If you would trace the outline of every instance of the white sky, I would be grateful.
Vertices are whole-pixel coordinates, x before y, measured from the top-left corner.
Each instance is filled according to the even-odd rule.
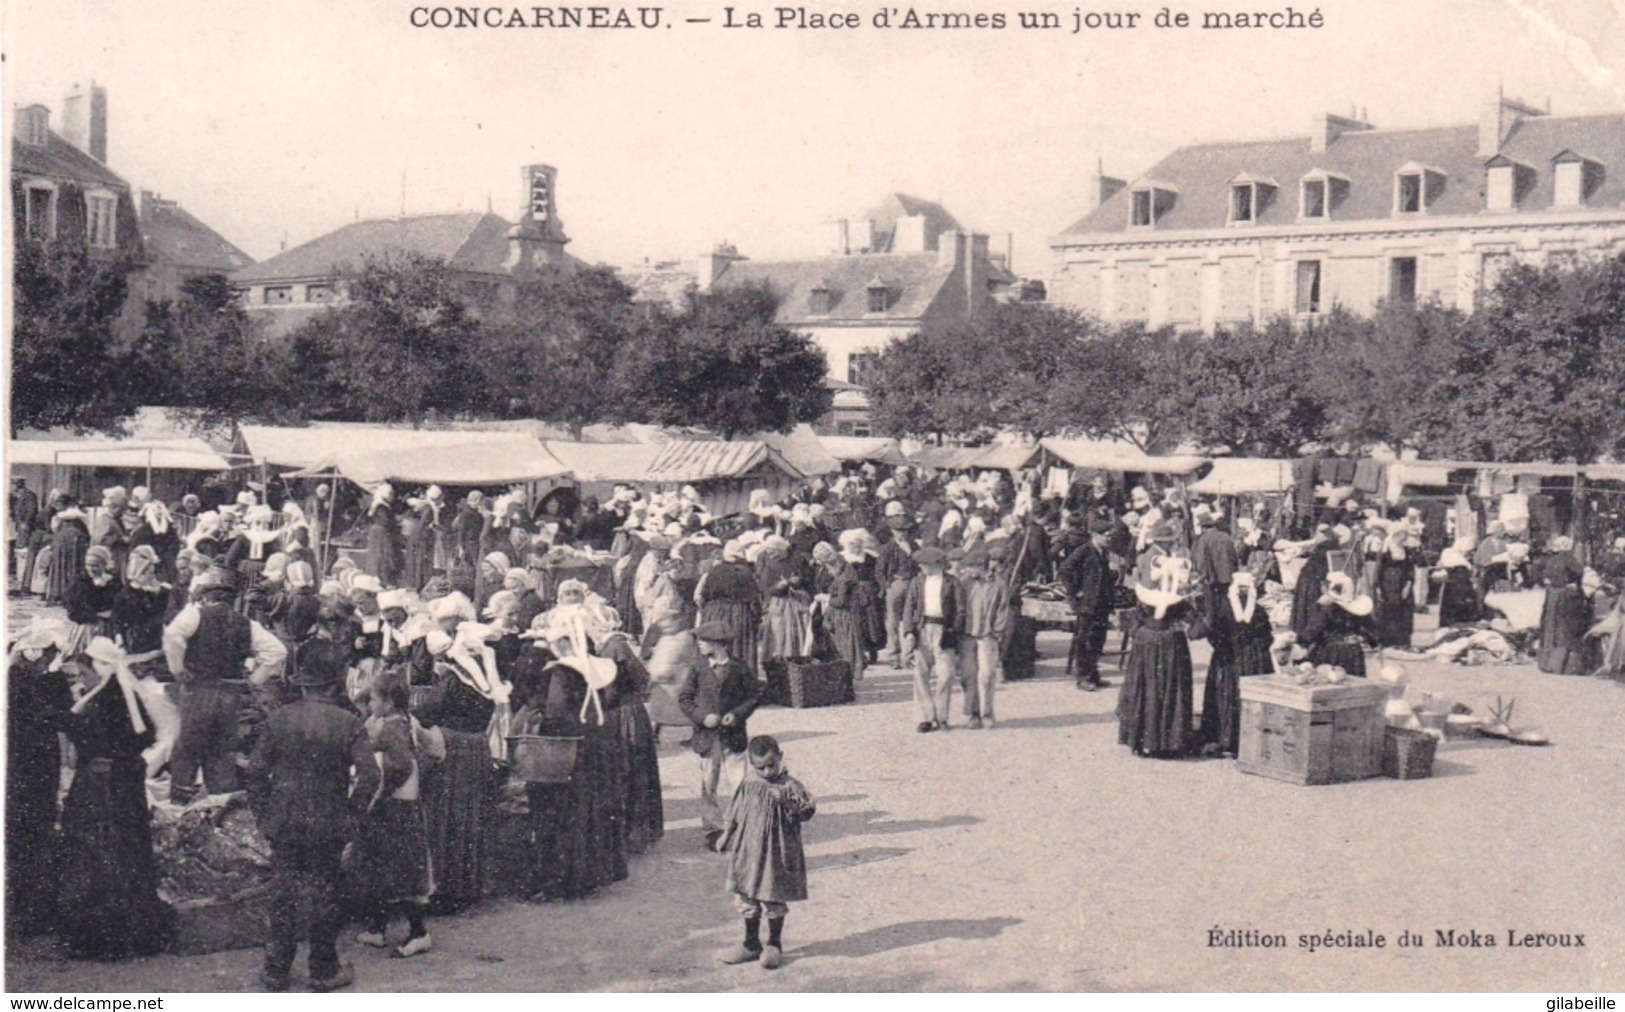
[[[579,257],[618,264],[692,256],[725,238],[754,258],[819,253],[818,222],[862,211],[891,189],[942,201],[963,223],[998,237],[1013,232],[1018,272],[1048,275],[1047,239],[1086,212],[1097,157],[1111,174],[1133,178],[1181,142],[1305,135],[1314,113],[1363,107],[1379,129],[1473,122],[1498,88],[1564,115],[1625,110],[1625,0],[1327,0],[1321,31],[958,31],[754,31],[685,24],[653,31],[411,29],[408,14],[421,0],[207,0],[9,0],[4,9],[5,106],[44,101],[59,126],[62,98],[74,81],[93,79],[109,89],[109,164],[132,183],[175,199],[258,259],[362,217],[388,216],[407,213],[485,208],[516,217],[519,165],[542,161],[558,166],[560,213]],[[1070,25],[1073,3],[928,0],[923,11],[1057,11]],[[665,9],[667,19],[722,14],[723,3],[686,0]],[[1273,0],[1205,0],[1206,10],[1285,10]],[[1156,14],[1163,3],[1117,0],[1080,8]],[[872,15],[883,0],[809,6]],[[1205,3],[1175,3],[1173,11],[1200,12]],[[735,0],[736,11],[773,9]]]

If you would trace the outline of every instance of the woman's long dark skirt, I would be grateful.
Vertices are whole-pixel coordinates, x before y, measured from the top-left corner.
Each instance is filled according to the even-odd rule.
[[[427,829],[437,902],[452,907],[464,906],[481,898],[483,891],[483,860],[494,812],[492,761],[486,735],[443,729],[447,755],[440,768],[425,771],[422,782],[422,807]]]
[[[617,728],[608,722],[603,728],[589,723],[581,742],[570,782],[556,785],[530,784],[526,786],[533,832],[533,892],[542,899],[570,899],[588,895],[598,888],[628,878],[625,822],[624,748]]]
[[[58,934],[76,957],[114,959],[164,951],[174,934],[174,912],[157,894],[158,881],[145,785],[145,763],[139,756],[122,760],[94,759],[79,766],[63,808],[62,880],[58,900]]]
[[[624,822],[629,854],[640,854],[664,835],[664,817],[656,734],[647,709],[641,702],[629,701],[615,708],[607,718],[616,725],[621,741],[625,763],[623,771],[625,786]]]

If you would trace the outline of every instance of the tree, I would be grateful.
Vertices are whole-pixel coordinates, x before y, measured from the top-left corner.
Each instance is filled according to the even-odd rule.
[[[825,384],[828,360],[811,338],[775,322],[779,298],[766,284],[745,284],[704,292],[690,290],[680,311],[663,313],[640,331],[621,368],[622,389],[635,392],[634,413],[637,419],[663,425],[706,427],[727,437],[759,431],[788,432],[796,423],[814,421],[830,411],[833,396]]]
[[[147,302],[146,325],[134,351],[134,364],[130,371],[134,394],[149,404],[161,404],[183,409],[198,425],[215,426],[255,418],[274,421],[297,417],[302,402],[289,395],[287,351],[264,337],[262,321],[253,320],[240,303],[224,274],[203,274],[183,280],[178,301]]]
[[[642,327],[631,289],[607,267],[572,271],[550,270],[519,288],[511,318],[485,325],[479,359],[491,399],[488,409],[504,417],[538,418],[567,425],[577,437],[586,425],[604,421],[626,421],[636,414],[636,402],[620,389],[622,363]]]
[[[1625,454],[1625,253],[1572,268],[1518,266],[1504,273],[1484,306],[1461,328],[1448,374],[1437,388],[1439,403],[1449,406],[1432,422],[1431,443],[1440,453],[1464,459],[1593,463],[1603,456]]]
[[[1311,382],[1316,362],[1335,354],[1312,330],[1298,331],[1287,318],[1277,317],[1261,328],[1247,322],[1232,330],[1220,329],[1207,341],[1191,350],[1185,380],[1194,395],[1186,412],[1190,435],[1204,450],[1228,449],[1240,456],[1294,457],[1305,443],[1322,440],[1327,433],[1326,408]]]
[[[1146,452],[1165,452],[1185,437],[1195,396],[1188,375],[1191,360],[1199,353],[1201,336],[1179,334],[1171,328],[1151,330],[1139,324],[1126,324],[1115,328],[1099,330],[1094,336],[1075,345],[1062,382],[1055,392],[1057,415],[1067,423],[1064,430],[1096,438],[1124,439]]]
[[[1429,454],[1428,433],[1436,428],[1434,420],[1449,408],[1435,395],[1437,386],[1450,368],[1458,333],[1465,322],[1463,314],[1430,301],[1420,305],[1386,302],[1368,319],[1338,309],[1310,331],[1320,338],[1310,363],[1317,398],[1324,404],[1329,439],[1360,449],[1382,444],[1397,452],[1410,449]]]
[[[115,434],[139,403],[120,376],[130,365],[129,351],[119,347],[116,328],[127,298],[127,276],[132,268],[130,260],[93,257],[82,243],[67,241],[40,242],[26,241],[14,245],[12,357],[10,379],[12,435],[24,428],[70,427],[78,431],[98,430]]]
[[[456,278],[443,261],[417,254],[370,258],[343,279],[347,300],[301,327],[293,343],[293,368],[296,375],[333,398],[330,417],[373,422],[408,420],[418,424],[431,415],[462,413],[474,400],[479,324],[468,312]]]

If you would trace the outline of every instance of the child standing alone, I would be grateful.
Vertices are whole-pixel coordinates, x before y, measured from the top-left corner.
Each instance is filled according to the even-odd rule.
[[[391,913],[403,912],[409,923],[409,936],[391,952],[394,957],[409,957],[430,951],[432,943],[424,917],[432,887],[426,829],[419,803],[419,768],[414,730],[408,716],[409,692],[405,679],[389,674],[370,687],[368,729],[381,778],[379,788],[363,817],[352,857],[358,894],[364,899],[368,916],[366,929],[356,937],[359,943],[379,948],[388,947],[387,931]]]
[[[748,770],[729,808],[717,850],[732,853],[727,882],[737,909],[744,916],[745,936],[742,944],[717,954],[721,963],[736,964],[759,960],[764,968],[773,969],[782,964],[782,932],[789,902],[807,900],[807,874],[800,827],[816,813],[815,801],[807,790],[784,766],[782,752],[774,737],[763,735],[750,739],[747,751]],[[765,948],[760,939],[760,921],[765,914],[770,932]]]

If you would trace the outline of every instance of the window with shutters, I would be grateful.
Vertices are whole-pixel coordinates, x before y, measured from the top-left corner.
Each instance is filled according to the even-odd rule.
[[[26,234],[28,238],[45,240],[54,238],[56,233],[56,205],[57,191],[55,185],[45,182],[29,182],[24,186]]]

